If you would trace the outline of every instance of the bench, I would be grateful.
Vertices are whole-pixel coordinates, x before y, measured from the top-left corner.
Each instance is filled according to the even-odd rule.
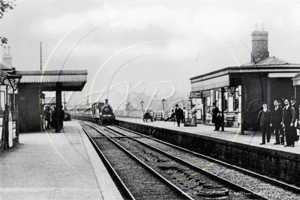
[[[224,124],[227,128],[230,124],[230,123],[235,121],[235,116],[229,116],[227,117],[226,115],[225,119]]]

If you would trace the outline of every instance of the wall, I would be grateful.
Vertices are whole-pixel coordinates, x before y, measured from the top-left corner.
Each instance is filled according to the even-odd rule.
[[[139,110],[132,111],[128,113],[124,110],[115,110],[114,113],[116,117],[125,117],[138,118],[142,118],[142,112],[143,111]]]
[[[40,110],[39,101],[38,88],[32,88],[28,86],[24,85],[20,85],[19,88],[19,93],[17,98],[16,99],[16,105],[18,105],[19,114],[20,122],[20,132],[26,132],[41,131],[41,121],[40,114]]]
[[[300,186],[300,155],[281,151],[273,150],[261,147],[250,146],[245,144],[235,143],[228,141],[224,141],[220,139],[197,135],[185,132],[180,132],[161,128],[153,127],[148,125],[136,124],[117,120],[116,122],[118,126],[124,127],[148,135],[153,135],[154,137],[185,148],[204,154],[241,167],[255,171],[258,173],[279,179]]]
[[[292,84],[292,80],[289,78],[268,78],[267,74],[258,73],[254,74],[244,75],[244,79],[246,87],[245,87],[244,91],[246,91],[245,96],[246,105],[244,110],[245,120],[244,125],[246,129],[251,130],[256,130],[258,123],[258,115],[259,111],[262,106],[263,101],[268,103],[268,108],[273,110],[273,103],[275,99],[283,100],[281,99],[286,98],[290,99],[294,93],[294,88]],[[268,83],[270,90],[268,92]]]

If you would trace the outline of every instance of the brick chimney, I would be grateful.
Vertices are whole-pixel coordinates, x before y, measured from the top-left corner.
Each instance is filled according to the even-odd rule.
[[[10,46],[4,46],[3,58],[3,62],[8,63],[6,64],[12,65],[12,58],[10,54]]]
[[[252,35],[252,50],[251,63],[259,62],[259,61],[269,57],[268,46],[268,32],[266,31],[259,31],[255,30],[257,31],[253,31],[251,35]]]

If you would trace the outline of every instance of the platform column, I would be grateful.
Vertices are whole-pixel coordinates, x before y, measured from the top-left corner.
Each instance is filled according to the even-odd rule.
[[[202,115],[203,123],[204,124],[206,124],[206,99],[204,98],[202,98],[203,112],[203,117]]]
[[[223,122],[222,125],[222,129],[220,130],[224,131],[224,111],[225,107],[224,102],[225,104],[225,97],[224,99],[225,90],[223,86],[221,89],[221,103],[222,117]]]
[[[240,95],[241,93],[241,134],[244,134],[244,121],[246,112],[245,108],[245,104],[246,90],[244,89],[244,85],[241,85],[240,89],[241,89]]]
[[[60,125],[61,108],[62,103],[61,88],[59,83],[57,83],[56,88],[56,112],[55,110],[56,114],[56,123],[55,132],[58,133],[59,133],[61,128]]]

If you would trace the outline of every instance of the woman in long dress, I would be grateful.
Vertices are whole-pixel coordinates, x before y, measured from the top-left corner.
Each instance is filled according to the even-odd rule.
[[[192,120],[191,121],[191,126],[197,126],[196,112],[197,114],[196,106],[194,105],[191,111]]]

